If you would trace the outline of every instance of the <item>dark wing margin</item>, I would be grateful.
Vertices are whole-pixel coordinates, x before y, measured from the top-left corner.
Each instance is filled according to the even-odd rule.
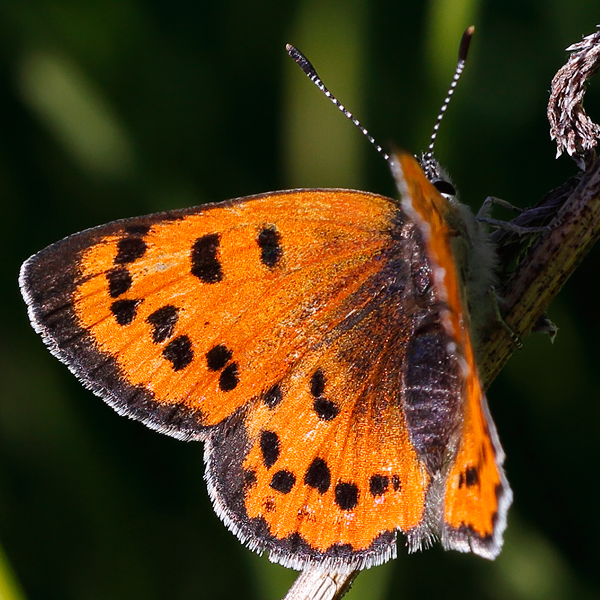
[[[19,284],[28,309],[28,314],[34,330],[40,335],[52,354],[65,364],[82,384],[104,400],[121,415],[140,421],[152,429],[183,440],[195,440],[204,439],[206,435],[201,413],[182,405],[165,406],[155,402],[152,392],[140,386],[132,386],[123,375],[113,358],[98,349],[92,337],[79,324],[73,309],[73,293],[82,280],[78,265],[82,252],[92,245],[100,243],[103,237],[124,231],[126,227],[146,231],[154,222],[170,218],[179,218],[178,213],[163,213],[156,215],[119,221],[73,235],[48,247],[29,258],[21,267]]]

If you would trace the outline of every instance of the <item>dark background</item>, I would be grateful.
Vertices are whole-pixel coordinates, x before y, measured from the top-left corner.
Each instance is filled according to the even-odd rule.
[[[203,483],[202,445],[180,443],[118,416],[74,379],[47,351],[29,326],[17,285],[18,267],[30,254],[71,233],[118,218],[295,186],[352,186],[390,195],[395,193],[386,165],[356,130],[321,96],[284,52],[285,42],[297,44],[311,59],[329,87],[359,116],[381,143],[394,142],[418,153],[424,149],[451,75],[462,30],[471,23],[477,25],[470,60],[441,131],[436,153],[466,200],[476,206],[489,194],[526,207],[577,171],[568,157],[555,160],[545,112],[551,78],[566,59],[565,47],[593,31],[600,18],[598,0],[490,0],[486,2],[379,0],[349,2],[322,0],[286,1],[0,0],[0,303],[0,542],[6,558],[0,561],[0,597],[50,600],[280,598],[295,575],[245,550],[214,515]],[[544,336],[530,336],[489,391],[489,399],[508,458],[505,466],[515,494],[503,554],[494,562],[436,549],[408,557],[401,545],[397,561],[362,575],[349,599],[599,599],[600,520],[598,513],[600,316],[597,288],[600,250],[594,249],[551,306],[550,316],[561,329],[553,347]],[[590,113],[600,120],[600,98],[594,81],[585,103]]]

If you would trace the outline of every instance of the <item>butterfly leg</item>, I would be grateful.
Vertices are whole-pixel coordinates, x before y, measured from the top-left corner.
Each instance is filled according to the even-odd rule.
[[[514,224],[513,223],[484,217],[477,217],[477,222],[484,223],[493,227],[511,232],[520,235],[525,235],[535,233],[546,232],[550,231],[550,226],[530,227],[525,227]]]
[[[487,217],[490,213],[493,205],[497,205],[512,211],[520,213],[523,212],[523,209],[519,208],[504,200],[493,196],[488,196],[484,201],[476,216],[479,218],[483,218]]]
[[[503,317],[501,313],[497,294],[494,286],[490,286],[489,292],[492,304],[494,310],[494,314],[497,321],[504,329],[508,333],[511,338],[513,342],[519,350],[523,348],[523,344],[520,338],[511,328],[506,322]]]
[[[477,214],[476,219],[479,223],[484,223],[493,227],[515,233],[519,235],[524,235],[542,232],[549,231],[549,226],[543,226],[539,227],[521,226],[511,222],[494,219],[489,217],[493,204],[522,214],[523,209],[516,207],[508,202],[497,197],[489,196],[484,201],[480,209]]]

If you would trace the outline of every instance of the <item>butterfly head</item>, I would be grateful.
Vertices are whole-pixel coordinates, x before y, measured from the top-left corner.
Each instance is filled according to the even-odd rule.
[[[427,153],[422,156],[419,162],[423,171],[427,178],[441,195],[447,200],[451,202],[457,199],[457,192],[448,175],[433,156],[432,154]]]

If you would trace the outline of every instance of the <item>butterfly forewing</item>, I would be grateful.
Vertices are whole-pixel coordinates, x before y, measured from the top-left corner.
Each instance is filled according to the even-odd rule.
[[[148,217],[125,220],[78,234],[40,252],[25,263],[21,280],[32,320],[53,351],[85,382],[120,411],[140,419],[160,430],[183,438],[224,419],[282,375],[295,355],[301,354],[323,328],[323,307],[337,302],[336,297],[351,292],[353,284],[376,269],[376,257],[390,240],[386,230],[394,207],[392,201],[373,195],[343,191],[317,191],[304,193],[280,193]],[[192,432],[182,430],[177,420],[191,418]],[[158,412],[148,409],[157,404]]]

